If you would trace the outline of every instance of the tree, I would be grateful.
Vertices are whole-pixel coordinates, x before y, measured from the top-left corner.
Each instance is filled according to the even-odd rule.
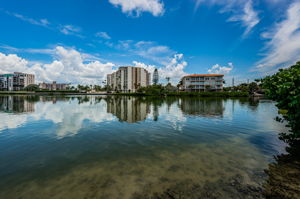
[[[165,86],[165,90],[168,92],[176,92],[177,91],[177,87],[174,86],[170,83],[169,83]]]
[[[23,89],[26,91],[34,91],[39,90],[39,86],[35,84],[31,84],[27,86]]]
[[[281,134],[281,139],[282,139],[289,143],[295,141],[300,140],[300,62],[298,62],[289,68],[285,69],[280,69],[279,72],[271,76],[268,76],[261,80],[262,86],[265,90],[266,95],[271,99],[277,102],[277,107],[282,110],[284,120],[288,121],[288,126],[292,130],[287,134]]]
[[[169,83],[170,79],[170,77],[166,77],[167,82]]]
[[[99,85],[94,85],[93,90],[97,91],[98,92],[102,90],[102,87]]]
[[[180,90],[180,88],[181,88],[183,84],[182,80],[181,79],[177,85],[177,89]]]
[[[205,89],[206,91],[210,90],[211,86],[209,85],[205,85]]]
[[[259,87],[256,82],[253,82],[248,85],[248,89],[249,93],[253,93],[257,91],[258,89],[259,91]]]

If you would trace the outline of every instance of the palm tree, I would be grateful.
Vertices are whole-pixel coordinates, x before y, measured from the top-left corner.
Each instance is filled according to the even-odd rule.
[[[205,91],[210,90],[211,86],[209,85],[205,85],[205,90],[207,90]]]
[[[170,77],[166,77],[167,82],[169,83],[170,79]]]

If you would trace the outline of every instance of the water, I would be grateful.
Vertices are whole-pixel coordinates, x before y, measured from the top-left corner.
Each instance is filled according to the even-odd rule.
[[[22,198],[26,199],[47,198],[118,198],[122,199],[141,198],[261,198],[262,185],[266,179],[264,171],[273,160],[273,156],[284,152],[284,144],[277,138],[279,133],[287,131],[283,124],[276,122],[277,111],[274,102],[266,100],[232,99],[168,98],[150,98],[99,96],[75,96],[61,97],[39,96],[0,96],[0,198]]]

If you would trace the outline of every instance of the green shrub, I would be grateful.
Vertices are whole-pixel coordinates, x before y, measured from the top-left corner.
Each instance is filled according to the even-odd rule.
[[[292,142],[300,139],[300,62],[299,62],[289,68],[285,69],[280,69],[279,72],[271,76],[266,77],[261,80],[263,88],[264,88],[267,96],[271,99],[277,102],[277,107],[282,110],[286,110],[283,115],[284,119],[288,122],[288,127],[292,128],[289,134],[281,134],[282,139],[288,142]]]

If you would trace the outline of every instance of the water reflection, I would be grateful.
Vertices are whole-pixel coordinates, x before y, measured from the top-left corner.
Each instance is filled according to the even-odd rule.
[[[253,104],[246,99],[234,99],[168,98],[155,98],[116,96],[73,96],[63,97],[37,96],[30,98],[19,96],[10,96],[11,107],[16,107],[14,112],[0,112],[0,172],[0,198],[52,198],[101,198],[105,199],[116,198],[128,199],[136,198],[262,198],[262,184],[265,179],[264,171],[273,155],[279,153],[281,145],[274,141],[283,128],[272,119],[277,110],[272,102],[258,103]],[[17,113],[24,110],[24,101],[31,103],[34,111]],[[1,105],[5,106],[7,96],[1,97]]]
[[[222,99],[204,99],[200,100],[196,98],[182,98],[181,101],[180,105],[181,109],[185,114],[192,115],[200,116],[205,117],[223,117],[224,107],[224,103]]]
[[[142,122],[148,118],[157,121],[161,118],[170,122],[174,129],[181,130],[186,120],[186,116],[190,115],[207,118],[216,117],[221,118],[225,115],[227,119],[231,118],[237,105],[234,101],[238,101],[239,106],[247,105],[250,109],[255,110],[253,107],[257,107],[259,103],[241,99],[228,101],[223,99],[177,98],[152,98],[120,96],[69,96],[65,97],[53,96],[0,96],[0,111],[13,113],[11,115],[3,114],[0,123],[0,130],[15,128],[31,120],[46,120],[56,124],[58,130],[56,134],[60,138],[72,135],[76,135],[81,128],[84,128],[85,121],[94,122],[112,121],[115,117],[120,121],[130,123]],[[14,113],[27,113],[27,115],[14,115]]]
[[[3,96],[1,97],[0,98],[0,111],[6,112],[17,113],[29,112],[33,112],[35,111],[34,106],[34,99],[36,98],[32,97],[28,96],[29,97],[21,96]]]
[[[123,97],[115,97],[109,96],[105,98],[105,100],[107,104],[107,112],[112,114],[116,116],[119,120],[120,121],[125,121],[129,123],[134,123],[145,120],[150,112],[150,103],[139,98],[125,96]]]
[[[48,121],[55,125],[55,137],[60,138],[76,135],[84,126],[85,121],[97,123],[101,122],[114,120],[114,117],[110,114],[106,112],[106,105],[105,101],[101,101],[102,97],[90,97],[86,96],[80,97],[61,97],[39,96],[33,101],[29,101],[27,96],[1,96],[0,98],[2,101],[1,107],[6,107],[6,103],[8,100],[10,108],[11,106],[15,113],[23,112],[28,114],[17,115],[13,114],[0,113],[1,120],[0,121],[0,130],[5,130],[16,128],[33,121],[42,121],[46,122]],[[48,134],[49,133],[53,134],[53,131],[47,131],[47,129],[42,129],[41,131]]]

